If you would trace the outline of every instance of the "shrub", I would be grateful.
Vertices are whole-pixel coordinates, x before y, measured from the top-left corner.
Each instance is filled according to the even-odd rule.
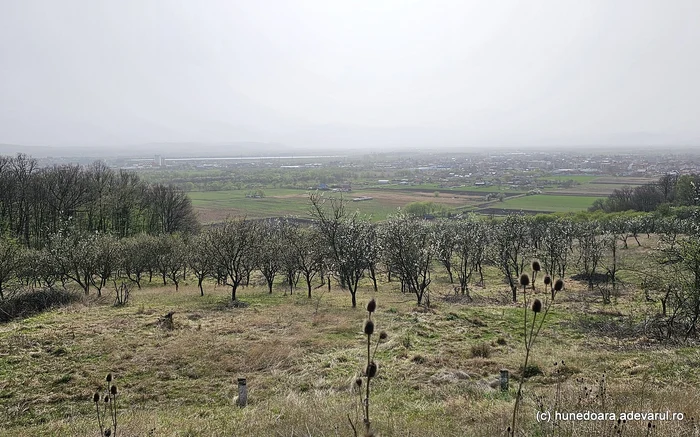
[[[80,299],[81,295],[64,290],[57,290],[49,288],[47,289],[35,290],[17,293],[12,297],[6,300],[0,301],[0,322],[6,322],[14,319],[27,317],[60,306],[69,304]]]
[[[474,357],[489,358],[491,355],[491,346],[487,343],[479,343],[481,344],[471,345],[471,356]]]

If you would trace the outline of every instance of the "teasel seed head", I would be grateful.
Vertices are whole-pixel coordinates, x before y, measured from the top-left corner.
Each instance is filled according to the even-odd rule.
[[[557,292],[562,290],[564,285],[564,283],[562,279],[557,279],[554,284],[554,290],[557,291]]]
[[[532,269],[534,272],[538,272],[541,271],[541,266],[539,261],[537,260],[533,260],[531,265]]]
[[[532,305],[532,310],[534,313],[538,313],[541,312],[542,308],[542,303],[539,299],[535,299]]]
[[[109,403],[110,401],[110,399],[108,395],[105,395],[104,397],[104,401],[105,403]]]
[[[543,279],[544,284],[546,285],[550,285],[552,281],[551,277],[548,275],[546,275]]]
[[[374,323],[373,321],[368,319],[368,320],[365,321],[363,331],[364,329],[364,333],[369,336],[373,334],[374,330]]]
[[[379,335],[379,339],[383,341],[387,339],[388,337],[388,335],[386,331],[381,331]]]
[[[358,377],[358,378],[355,379],[355,386],[359,388],[360,387],[362,386],[362,379]]]
[[[105,437],[110,437],[111,435],[111,429],[107,428],[109,429],[106,429],[104,433]]]
[[[118,391],[116,385],[112,385],[110,388],[110,393],[113,395],[117,395]]]
[[[95,392],[94,396],[93,397],[93,402],[98,403],[100,399],[100,394],[99,392]]]
[[[524,273],[520,276],[519,281],[520,285],[524,287],[528,286],[530,283],[530,279],[528,275]]]
[[[371,313],[375,312],[376,308],[376,301],[373,297],[368,303],[366,308],[369,313]]]
[[[369,363],[369,364],[365,369],[365,375],[370,378],[375,377],[377,373],[377,364],[373,361]]]
[[[105,378],[107,382],[111,382],[113,378],[112,374],[110,373],[108,373]]]

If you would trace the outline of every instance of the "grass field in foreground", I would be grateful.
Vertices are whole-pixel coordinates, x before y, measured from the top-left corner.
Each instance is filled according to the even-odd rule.
[[[536,211],[559,212],[580,211],[585,210],[592,205],[594,201],[601,197],[583,196],[534,195],[508,199],[503,202],[494,203],[492,207],[515,210],[531,210]]]
[[[361,329],[366,313],[362,307],[372,296],[378,300],[377,330],[387,330],[390,339],[377,350],[378,374],[372,385],[371,418],[380,436],[500,436],[509,425],[522,355],[522,306],[512,304],[497,272],[487,268],[486,289],[475,287],[473,303],[453,294],[442,273],[433,276],[431,309],[415,306],[414,296],[400,293],[397,283],[382,283],[375,294],[366,282],[358,292],[359,308],[350,309],[348,293],[335,286],[330,294],[315,290],[311,300],[302,291],[284,296],[281,283],[271,296],[263,288],[252,287],[239,292],[239,299],[249,305],[241,309],[229,305],[229,289],[208,284],[203,298],[192,285],[179,288],[154,286],[134,291],[129,306],[113,308],[111,297],[93,298],[23,320],[0,325],[0,427],[3,437],[98,435],[91,397],[109,371],[114,373],[119,390],[119,436],[350,436],[347,416],[354,417],[357,396],[348,389],[362,366],[364,343]],[[536,422],[536,411],[684,412],[685,421],[654,421],[655,434],[646,434],[648,421],[628,421],[622,435],[691,436],[695,432],[690,417],[700,417],[700,350],[692,347],[663,345],[643,335],[630,337],[627,321],[648,319],[659,310],[659,304],[646,302],[640,290],[623,288],[610,305],[602,305],[598,294],[570,279],[554,306],[533,349],[530,363],[543,373],[527,379],[520,419],[526,435],[592,436],[614,434],[615,421],[570,421],[557,424]],[[242,409],[235,407],[236,377],[248,378],[249,405]],[[502,393],[491,386],[503,367],[512,371],[510,392]],[[158,326],[159,317],[174,310],[174,330]],[[625,259],[652,244],[642,239],[644,246],[623,251]],[[554,362],[566,362],[559,374]],[[604,373],[607,382],[603,393],[600,382]]]

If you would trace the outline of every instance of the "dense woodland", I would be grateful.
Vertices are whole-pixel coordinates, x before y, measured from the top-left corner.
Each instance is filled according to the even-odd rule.
[[[307,189],[311,187],[317,187],[319,183],[334,184],[340,184],[360,180],[374,180],[388,177],[389,173],[377,171],[350,169],[337,166],[328,168],[306,168],[284,169],[261,165],[252,164],[248,166],[241,166],[229,169],[209,169],[152,171],[145,173],[143,177],[149,182],[171,184],[186,191],[216,191],[269,188]]]
[[[108,233],[120,238],[143,233],[153,234],[196,231],[197,221],[190,201],[185,193],[171,186],[143,183],[135,173],[121,170],[116,172],[99,161],[87,167],[76,165],[57,165],[39,169],[35,160],[23,154],[16,157],[0,157],[0,225],[4,236],[15,239],[25,247],[34,248],[44,248],[50,241],[52,236],[69,228],[73,232]]]
[[[700,204],[700,175],[693,174],[689,175],[666,174],[656,182],[634,187],[625,187],[615,190],[607,199],[598,199],[590,209],[592,211],[601,210],[605,212],[618,212],[632,210],[650,212],[659,208],[667,209],[673,206],[695,206]]]
[[[0,245],[0,299],[9,299],[33,290],[50,290],[76,284],[86,294],[125,282],[139,288],[146,282],[178,285],[188,278],[197,280],[201,295],[211,281],[230,287],[232,301],[238,289],[256,280],[264,283],[271,294],[277,285],[292,293],[300,285],[311,298],[313,289],[334,282],[349,293],[352,307],[356,306],[356,294],[363,280],[377,288],[377,280],[399,281],[403,292],[414,294],[418,305],[430,305],[430,285],[440,270],[454,286],[454,291],[469,297],[471,288],[484,282],[484,268],[498,269],[515,302],[519,274],[528,271],[531,259],[539,259],[545,272],[553,278],[574,276],[599,293],[603,302],[610,303],[620,282],[621,251],[644,236],[657,235],[660,242],[648,259],[652,267],[635,272],[648,299],[660,302],[659,336],[697,336],[700,316],[700,217],[695,207],[668,208],[654,213],[633,213],[523,216],[515,214],[499,219],[469,215],[451,219],[425,220],[400,211],[385,222],[374,224],[351,210],[342,198],[312,194],[309,200],[311,221],[288,218],[257,220],[236,219],[200,230],[187,195],[173,187],[143,184],[133,172],[115,172],[98,162],[88,167],[68,165],[37,169],[34,161],[22,155],[0,160],[0,221],[4,230]]]

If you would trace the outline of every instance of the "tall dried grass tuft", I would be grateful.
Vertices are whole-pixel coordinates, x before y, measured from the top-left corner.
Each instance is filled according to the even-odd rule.
[[[516,435],[517,425],[518,411],[522,398],[522,390],[526,377],[526,372],[530,355],[534,342],[537,337],[546,318],[557,292],[563,290],[563,279],[558,279],[552,288],[551,299],[545,298],[544,302],[537,298],[529,304],[527,292],[528,286],[532,283],[532,290],[535,290],[536,273],[540,271],[540,263],[536,260],[532,262],[533,275],[531,283],[530,277],[526,274],[521,275],[519,281],[523,289],[524,315],[524,321],[523,328],[525,352],[524,362],[522,367],[523,371],[521,376],[519,382],[512,414],[511,425],[507,430],[509,435],[514,437]],[[533,312],[532,320],[528,322],[528,314],[529,310]],[[545,276],[545,282],[551,282],[550,276]]]
[[[366,355],[366,364],[362,372],[360,377],[356,378],[354,382],[353,387],[359,395],[359,404],[361,408],[363,416],[364,434],[365,437],[375,436],[375,432],[372,429],[370,417],[370,388],[372,379],[376,377],[378,372],[378,366],[375,360],[376,354],[379,344],[387,340],[388,335],[385,331],[381,331],[378,336],[372,351],[372,336],[375,335],[375,324],[372,318],[372,314],[376,311],[377,305],[375,299],[371,299],[368,303],[366,308],[368,315],[363,325],[363,333],[366,337],[367,350]],[[358,430],[357,421],[353,421],[349,413],[348,420],[355,436],[358,437]],[[363,397],[363,387],[364,389],[364,399]]]
[[[108,373],[105,378],[107,386],[104,396],[102,396],[99,390],[93,394],[93,403],[95,404],[98,423],[100,431],[100,436],[109,437],[117,437],[117,404],[118,390],[116,385],[113,381],[113,377],[112,373]],[[109,415],[109,421],[107,417]]]

